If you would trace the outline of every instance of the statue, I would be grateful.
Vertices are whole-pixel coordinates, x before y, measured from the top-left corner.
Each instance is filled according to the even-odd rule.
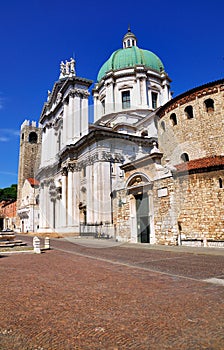
[[[48,94],[47,101],[49,101],[51,96],[51,92],[52,91],[48,90]]]
[[[75,74],[75,62],[74,58],[71,58],[70,61],[70,72],[71,74]]]
[[[69,75],[70,69],[70,64],[66,59],[66,65],[65,63],[66,71],[66,75]]]

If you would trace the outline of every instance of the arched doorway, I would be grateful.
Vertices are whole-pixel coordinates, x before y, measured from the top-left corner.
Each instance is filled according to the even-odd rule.
[[[137,241],[141,243],[150,243],[150,232],[149,203],[148,194],[143,192],[142,193],[135,195],[134,195],[136,203],[136,211],[137,231]]]
[[[131,228],[131,232],[132,240],[136,242],[143,243],[150,243],[151,225],[151,218],[152,216],[150,212],[152,210],[150,204],[150,191],[152,188],[152,184],[147,177],[143,174],[138,173],[131,176],[127,182],[127,192],[130,197],[131,218],[132,218]]]

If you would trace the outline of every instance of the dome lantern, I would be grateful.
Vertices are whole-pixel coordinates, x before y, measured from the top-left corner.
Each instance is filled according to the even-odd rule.
[[[128,31],[124,37],[123,38],[123,48],[129,48],[137,45],[137,40],[136,36],[132,33],[130,29],[130,25],[129,24]]]

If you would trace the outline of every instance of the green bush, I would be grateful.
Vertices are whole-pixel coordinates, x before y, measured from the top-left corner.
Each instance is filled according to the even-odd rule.
[[[6,201],[13,201],[17,199],[17,186],[16,184],[12,184],[11,186],[6,188],[0,189],[0,202],[5,200]]]

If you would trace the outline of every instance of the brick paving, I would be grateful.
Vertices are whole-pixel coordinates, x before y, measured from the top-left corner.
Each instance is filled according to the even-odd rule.
[[[173,349],[181,350],[210,349],[224,349],[224,309],[223,304],[224,286],[204,282],[203,279],[224,276],[224,258],[222,254],[214,255],[191,254],[187,252],[136,248],[124,246],[99,249],[83,246],[60,240],[52,240],[53,249],[42,254],[18,254],[8,255],[0,258],[0,350],[43,350],[102,349],[114,350],[127,349]]]

